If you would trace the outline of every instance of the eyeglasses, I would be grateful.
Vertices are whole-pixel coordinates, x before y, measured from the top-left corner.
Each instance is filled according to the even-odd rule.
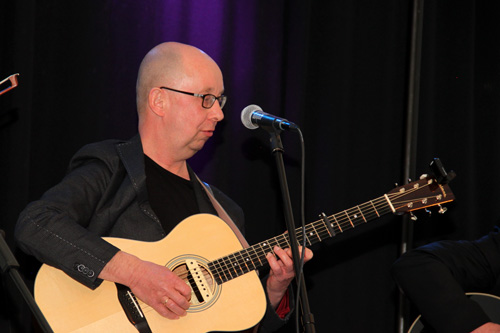
[[[227,96],[223,95],[216,97],[215,95],[211,94],[199,94],[188,92],[178,90],[162,86],[161,89],[164,89],[172,91],[189,95],[202,98],[202,107],[206,109],[210,109],[212,107],[216,100],[218,101],[221,109],[223,108],[226,102],[227,98]]]

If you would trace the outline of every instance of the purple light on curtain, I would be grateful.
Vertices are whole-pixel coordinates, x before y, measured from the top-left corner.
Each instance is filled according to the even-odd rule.
[[[123,85],[124,70],[128,76],[136,76],[139,63],[146,53],[157,44],[167,41],[175,41],[196,46],[211,56],[219,64],[224,77],[225,93],[228,97],[228,102],[225,108],[225,119],[218,127],[214,136],[192,162],[203,166],[203,172],[210,172],[216,167],[212,157],[215,151],[215,146],[220,146],[221,141],[228,143],[235,154],[241,154],[241,141],[248,135],[255,135],[246,130],[241,123],[240,118],[241,109],[250,104],[258,104],[271,112],[277,112],[281,109],[282,95],[283,37],[284,1],[261,2],[252,0],[219,0],[215,1],[177,0],[163,0],[138,2],[123,0],[116,0],[105,9],[109,16],[110,43],[113,54],[108,54],[109,58],[114,60],[115,67],[118,72],[112,85]],[[132,96],[132,84],[125,89],[118,89],[119,93],[111,99],[118,100],[124,107],[132,105],[132,98],[123,101],[123,92],[128,91],[127,96]],[[210,160],[210,166],[204,163]]]
[[[219,63],[222,55],[225,38],[230,28],[227,23],[228,19],[226,13],[232,12],[228,6],[233,7],[232,3],[225,1],[198,1],[188,0],[184,1],[172,0],[163,1],[159,4],[155,14],[160,18],[157,28],[160,31],[164,41],[176,41],[196,46],[205,51]],[[234,5],[241,6],[239,1]],[[144,17],[143,20],[148,20],[148,17]]]
[[[254,60],[257,24],[256,20],[257,6],[256,1],[183,1],[169,0],[161,3],[160,8],[156,11],[161,18],[158,22],[157,28],[160,32],[162,41],[177,41],[195,46],[204,51],[214,59],[220,67],[224,76],[225,92],[228,97],[228,102],[225,108],[225,121],[219,125],[214,138],[207,143],[205,149],[198,153],[191,163],[202,166],[211,158],[218,143],[223,138],[235,138],[243,127],[239,119],[242,106],[250,100],[253,93],[255,58]]]
[[[226,82],[230,82],[230,86],[226,86],[227,91],[232,94],[231,99],[238,94],[248,90],[243,87],[251,82],[248,76],[252,74],[253,55],[255,47],[256,21],[256,1],[182,1],[170,0],[162,3],[162,20],[159,27],[164,40],[171,40],[186,43],[200,48],[212,57],[221,67]]]

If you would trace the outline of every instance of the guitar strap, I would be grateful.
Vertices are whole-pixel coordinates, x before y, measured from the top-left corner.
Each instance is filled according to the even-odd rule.
[[[214,195],[212,190],[209,185],[201,181],[195,173],[196,178],[203,188],[207,194],[211,202],[218,214],[221,219],[226,222],[226,223],[232,230],[237,237],[244,248],[248,248],[250,246],[246,240],[239,229],[235,224],[222,206],[217,200]],[[253,327],[242,332],[243,333],[256,333],[261,323],[259,323]]]
[[[217,200],[214,195],[212,190],[209,185],[201,181],[197,175],[195,174],[196,177],[199,182],[207,194],[211,202],[218,214],[221,219],[226,222],[226,223],[232,230],[237,237],[244,248],[248,248],[250,246],[246,240],[239,229],[235,224],[222,206]]]

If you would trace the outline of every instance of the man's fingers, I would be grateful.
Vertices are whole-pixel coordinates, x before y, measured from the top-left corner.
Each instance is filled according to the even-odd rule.
[[[175,301],[176,300],[170,298],[165,302],[164,300],[163,304],[167,310],[168,310],[177,316],[184,316],[188,313],[186,311],[189,306],[185,307],[187,306],[183,303],[187,303],[187,301],[182,297],[181,297],[183,301],[180,301],[184,304],[180,305]]]
[[[182,309],[184,311],[188,309],[190,305],[189,299],[184,295],[182,294],[178,294],[178,296],[171,300],[174,301],[175,305]],[[189,293],[189,297],[191,294],[192,293]]]

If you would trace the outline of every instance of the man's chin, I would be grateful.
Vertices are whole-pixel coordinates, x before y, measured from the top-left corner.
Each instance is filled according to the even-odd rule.
[[[196,145],[194,145],[190,147],[191,149],[192,155],[196,154],[197,153],[202,150],[205,144],[205,142],[201,143]]]

